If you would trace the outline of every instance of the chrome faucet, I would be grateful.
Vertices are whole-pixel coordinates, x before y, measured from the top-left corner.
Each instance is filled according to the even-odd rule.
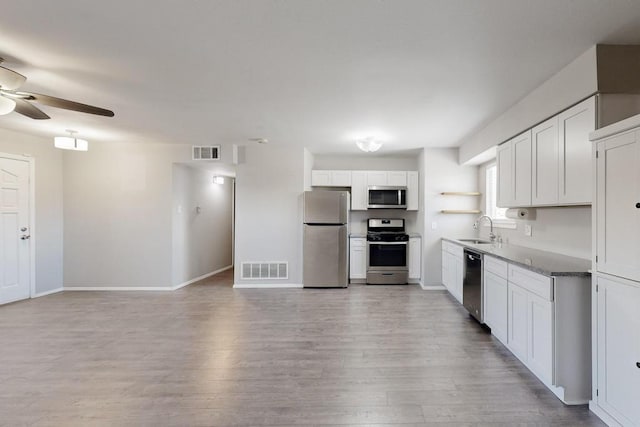
[[[489,238],[491,242],[495,242],[496,236],[494,233],[493,226],[493,222],[491,217],[487,215],[483,215],[479,217],[478,217],[475,222],[474,224],[474,228],[477,229],[481,221],[481,220],[485,218],[489,220],[490,224],[490,229]]]

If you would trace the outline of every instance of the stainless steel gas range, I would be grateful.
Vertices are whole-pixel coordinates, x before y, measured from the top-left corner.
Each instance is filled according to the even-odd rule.
[[[369,218],[367,228],[367,263],[366,284],[406,284],[408,280],[408,247],[409,237],[405,230],[404,219],[389,219]]]

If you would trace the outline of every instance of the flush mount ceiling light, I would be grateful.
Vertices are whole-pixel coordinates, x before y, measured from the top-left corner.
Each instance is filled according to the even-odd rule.
[[[54,145],[56,148],[63,149],[79,151],[88,151],[88,141],[81,139],[76,138],[72,135],[78,132],[71,130],[66,130],[69,134],[69,136],[60,136],[54,138]]]
[[[376,140],[372,137],[368,137],[363,139],[355,141],[359,149],[365,152],[374,152],[378,150],[383,146],[382,142]]]
[[[222,176],[214,176],[213,178],[213,182],[214,184],[218,184],[220,185],[224,184],[224,177]]]

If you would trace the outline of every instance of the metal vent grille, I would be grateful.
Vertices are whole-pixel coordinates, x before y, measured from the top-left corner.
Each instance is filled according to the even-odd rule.
[[[192,146],[192,160],[220,160],[220,145],[216,145],[214,146]]]
[[[288,279],[288,262],[241,262],[241,279]]]

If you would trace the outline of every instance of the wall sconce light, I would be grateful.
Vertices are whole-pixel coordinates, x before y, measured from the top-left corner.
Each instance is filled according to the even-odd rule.
[[[213,178],[213,182],[214,184],[218,184],[220,185],[224,184],[224,177],[222,176],[214,176]]]
[[[81,139],[76,138],[72,135],[78,132],[71,130],[66,130],[69,134],[69,136],[60,136],[54,138],[54,145],[56,148],[63,149],[79,151],[88,151],[88,141]]]

